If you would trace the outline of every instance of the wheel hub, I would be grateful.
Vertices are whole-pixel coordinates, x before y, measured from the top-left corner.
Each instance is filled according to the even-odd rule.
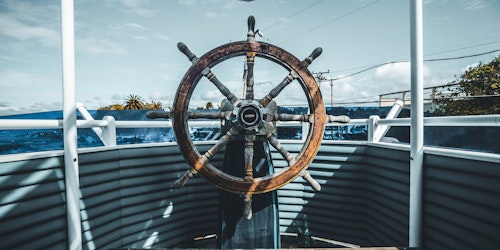
[[[258,102],[254,100],[243,100],[237,104],[233,111],[232,118],[233,123],[240,132],[255,133],[262,129],[265,123],[265,119],[267,115],[267,110]]]

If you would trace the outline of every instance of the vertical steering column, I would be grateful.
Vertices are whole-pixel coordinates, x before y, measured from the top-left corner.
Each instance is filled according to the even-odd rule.
[[[254,66],[254,62],[256,53],[254,52],[247,52],[246,56],[247,72],[245,81],[246,89],[246,99],[249,100],[253,100],[254,98],[254,76],[253,72]]]

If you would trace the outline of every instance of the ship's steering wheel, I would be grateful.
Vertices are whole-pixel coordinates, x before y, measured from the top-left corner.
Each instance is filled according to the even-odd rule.
[[[245,201],[249,202],[251,195],[276,190],[300,176],[304,177],[316,190],[320,190],[320,185],[312,179],[306,169],[312,161],[320,146],[324,131],[325,123],[336,121],[345,122],[349,119],[344,116],[335,117],[326,115],[325,108],[318,84],[311,73],[307,68],[322,52],[321,48],[316,48],[308,57],[301,61],[288,52],[272,44],[256,41],[254,28],[255,24],[255,18],[251,15],[248,19],[248,27],[247,40],[225,44],[210,51],[199,58],[192,53],[183,42],[178,44],[179,50],[186,55],[192,64],[184,76],[178,88],[172,112],[162,116],[173,118],[173,127],[180,150],[190,166],[190,171],[179,181],[181,185],[196,172],[218,187],[231,192],[245,195]],[[191,138],[188,126],[188,120],[197,118],[226,119],[232,126],[227,133],[218,140],[213,147],[203,154],[198,151]],[[195,88],[202,77],[205,77],[216,86],[232,105],[232,110],[217,112],[189,112],[189,102]],[[266,140],[279,152],[288,163],[287,167],[270,175],[255,178],[252,173],[253,144],[257,135],[265,136]],[[218,80],[211,70],[216,65],[224,61],[237,56],[246,56],[247,72],[245,80],[246,84],[246,94],[245,98],[240,99]],[[240,166],[245,169],[245,177],[239,177],[228,174],[212,165],[210,161],[214,154],[225,145],[228,141],[237,136],[245,139],[245,166]],[[254,98],[254,83],[253,70],[255,57],[264,58],[280,65],[290,73],[272,90],[261,99]],[[272,101],[290,83],[296,79],[303,90],[308,103],[310,114],[302,115],[280,114],[269,111],[267,107]],[[310,128],[301,150],[296,156],[292,156],[278,141],[274,136],[270,128],[275,121],[300,121],[310,123]],[[148,117],[162,117],[158,114],[150,113]]]

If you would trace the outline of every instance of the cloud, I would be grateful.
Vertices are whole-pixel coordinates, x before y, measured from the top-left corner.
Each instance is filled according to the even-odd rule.
[[[146,0],[120,0],[120,3],[125,7],[124,11],[127,12],[136,14],[143,17],[149,17],[153,16],[156,12],[155,10],[149,9],[143,6],[151,4],[150,3],[150,2]]]
[[[135,23],[128,23],[123,26],[133,30],[147,30],[149,29],[139,24]]]
[[[42,45],[46,47],[53,48],[59,47],[61,42],[60,38],[61,36],[59,32],[55,30],[49,28],[36,25],[30,25],[22,22],[4,14],[0,14],[0,33],[1,35],[16,39],[23,41],[35,41]]]
[[[225,5],[224,3],[223,9],[226,10],[232,10],[237,7],[237,2],[235,1],[228,1],[228,3],[227,1]]]
[[[60,47],[60,6],[56,4],[53,5],[49,4],[35,4],[28,1],[6,0],[1,2],[0,15],[0,39],[3,36],[16,39],[14,42],[18,46],[18,42],[34,42],[40,44],[45,47],[54,48]]]
[[[5,101],[0,101],[0,108],[4,108],[11,107],[10,103]]]
[[[0,106],[0,116],[12,115],[17,114],[24,113],[23,110],[17,107],[6,107]]]
[[[162,34],[158,33],[156,33],[155,36],[157,38],[164,41],[171,41],[171,38]]]
[[[149,95],[148,98],[152,101],[164,101],[168,100],[172,98],[170,95],[166,95],[166,94],[160,91],[155,91]]]
[[[120,0],[120,2],[124,5],[128,7],[135,8],[139,7],[145,3],[149,3],[149,1],[145,0]]]
[[[208,18],[214,18],[218,17],[218,14],[214,12],[208,11],[206,12],[205,12],[204,16]]]
[[[180,5],[187,6],[189,7],[195,5],[196,1],[197,0],[179,0],[178,3]]]
[[[387,64],[377,68],[375,72],[373,78],[373,82],[378,86],[378,91],[371,92],[380,94],[409,89],[410,85],[410,62],[404,62],[402,63],[397,63]],[[362,89],[367,91],[367,87]],[[369,85],[368,89],[370,89]]]
[[[49,111],[57,110],[61,110],[63,107],[63,103],[61,102],[37,102],[26,108],[34,112]]]
[[[47,111],[62,110],[63,106],[62,102],[37,102],[33,104],[28,106],[15,107],[11,106],[1,106],[0,104],[0,116],[11,115],[27,113],[43,112]]]
[[[116,43],[102,38],[98,39],[92,36],[83,39],[79,39],[76,41],[77,45],[76,44],[76,49],[90,54],[96,54],[100,55],[107,54],[126,54],[126,51],[120,45]]]
[[[123,102],[124,98],[125,100],[125,95],[115,94],[114,93],[111,97],[111,99],[112,101]]]
[[[126,36],[134,39],[141,40],[147,40],[148,38],[149,33],[150,33],[148,28],[136,23],[126,23],[128,24],[120,25],[114,25],[110,26],[111,30],[112,33],[121,36]]]
[[[460,74],[464,74],[467,71],[471,69],[476,68],[478,67],[480,63],[477,62],[466,66],[460,70]]]
[[[48,81],[46,78],[34,76],[27,73],[15,70],[6,70],[0,73],[0,87],[19,88],[23,88],[43,85],[47,83]]]
[[[466,10],[469,10],[474,11],[482,9],[486,7],[486,5],[483,0],[463,0],[460,2],[465,11]]]

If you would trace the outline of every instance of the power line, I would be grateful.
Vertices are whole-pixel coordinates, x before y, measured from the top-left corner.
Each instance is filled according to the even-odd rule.
[[[500,43],[500,39],[499,41],[493,41],[491,42],[474,45],[459,48],[445,51],[428,54],[425,54],[424,57],[441,54],[451,52],[467,49],[487,45],[498,43]],[[372,67],[374,66],[364,65],[366,66],[362,66],[347,68],[333,71],[337,73],[340,72],[349,71],[358,69],[362,69],[368,67]],[[382,66],[386,64],[390,64],[392,62],[388,62],[388,63],[377,64],[381,66]],[[407,60],[401,61],[392,61],[396,63],[399,62],[407,62]],[[488,53],[490,52],[485,52]]]
[[[441,58],[433,59],[426,59],[423,61],[428,62],[444,61],[461,59],[480,56],[493,53],[498,52],[500,51],[500,49],[496,49],[491,51],[480,53],[470,55],[454,57]],[[403,60],[401,61],[395,61],[387,62],[368,67],[368,68],[361,70],[351,74],[340,77],[335,78],[332,80],[339,80],[360,74],[369,70],[380,67],[385,65],[392,64],[400,63],[409,62],[409,60]]]
[[[465,96],[457,96],[453,97],[451,96],[447,96],[431,98],[425,98],[424,101],[431,101],[439,99],[449,99],[458,100],[462,99],[481,98],[489,98],[500,97],[500,94],[493,94],[491,95],[485,95]],[[366,97],[362,97],[354,99],[348,99],[351,101],[347,101],[341,100],[335,103],[336,105],[357,104],[359,104],[380,103],[380,100],[366,101],[352,101],[352,100],[369,98],[372,97],[379,97],[377,96],[370,96]],[[410,99],[405,99],[408,100]]]
[[[499,41],[495,41],[481,44],[469,46],[455,49],[445,51],[434,53],[428,54],[423,56],[428,56],[441,54],[445,53],[452,52],[460,50],[466,49],[488,45],[496,43],[500,43],[500,39]]]
[[[492,51],[480,53],[466,56],[452,57],[447,58],[433,59],[429,59],[423,61],[426,61],[431,62],[436,61],[440,61],[453,60],[467,58],[479,56],[488,54],[500,51],[500,49],[497,49]]]
[[[359,8],[353,10],[345,14],[335,18],[317,26],[303,32],[293,37],[279,43],[277,44],[282,44],[292,40],[303,35],[318,29],[333,22],[337,21],[343,18],[368,7],[380,1],[381,0],[376,0],[374,1],[369,3]]]
[[[269,26],[261,30],[267,31],[272,28],[284,22],[288,19],[301,13],[310,8],[324,0],[320,0],[294,13],[289,16],[288,16],[280,21],[275,23],[270,26]]]

